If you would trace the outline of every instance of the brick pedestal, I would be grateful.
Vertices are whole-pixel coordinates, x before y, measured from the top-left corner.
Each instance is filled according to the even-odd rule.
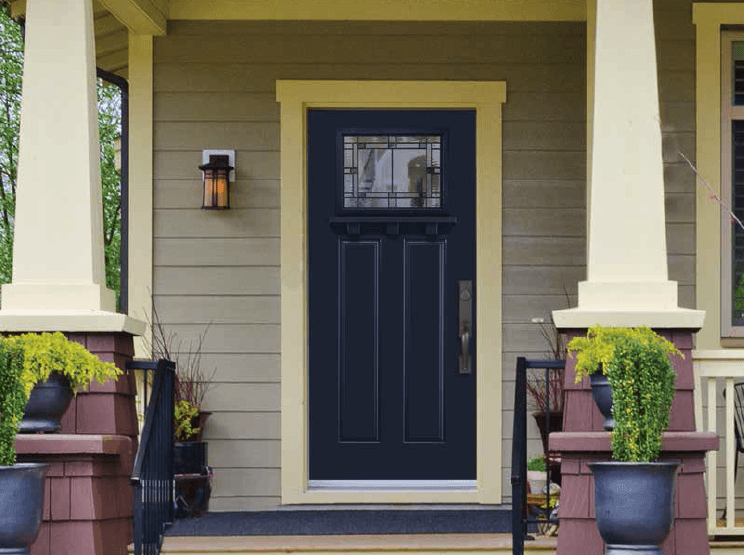
[[[43,520],[39,536],[31,548],[32,555],[126,555],[128,545],[132,542],[133,490],[129,482],[137,446],[138,427],[136,418],[134,377],[125,373],[117,381],[102,385],[93,382],[89,390],[78,393],[63,417],[61,434],[18,434],[16,441],[17,458],[19,462],[33,461],[52,463],[46,481]],[[126,333],[67,333],[67,337],[82,344],[103,361],[113,362],[125,372],[125,362],[132,359],[133,352],[132,336]]]
[[[603,419],[593,400],[588,378],[574,385],[575,358],[566,360],[564,417],[563,432],[550,434],[550,449],[561,453],[562,486],[559,511],[560,527],[558,536],[557,555],[572,555],[579,553],[598,555],[604,551],[604,545],[594,520],[594,488],[593,477],[587,465],[589,462],[612,459],[609,432],[603,432]],[[685,357],[672,357],[677,375],[675,396],[670,414],[670,427],[663,435],[661,460],[678,460],[682,462],[682,468],[677,477],[674,527],[662,548],[666,555],[707,555],[709,551],[706,521],[706,501],[703,474],[705,467],[705,451],[718,449],[718,438],[713,434],[695,432],[693,390],[694,386],[691,351],[693,330],[655,330],[675,344]],[[586,330],[563,330],[568,339],[578,335],[585,335]]]
[[[136,388],[133,374],[126,374],[125,363],[133,358],[133,343],[131,334],[121,333],[67,333],[67,338],[81,344],[103,361],[112,362],[125,373],[116,380],[103,385],[93,382],[88,390],[80,392],[72,401],[61,421],[61,434],[112,434],[137,437],[138,431],[135,402]]]
[[[133,490],[129,482],[136,446],[135,439],[125,436],[52,434],[46,435],[24,434],[17,437],[16,444],[18,462],[46,462],[51,464],[46,480],[43,519],[39,535],[31,549],[32,555],[52,555],[74,553],[81,555],[126,555],[128,545],[132,540]]]

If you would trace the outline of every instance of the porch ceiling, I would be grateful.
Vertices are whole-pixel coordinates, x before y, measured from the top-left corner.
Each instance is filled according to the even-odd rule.
[[[96,63],[97,67],[126,78],[128,61],[128,27],[101,2],[94,0],[93,5],[96,42]],[[26,9],[26,0],[7,1],[11,9],[11,14],[14,18],[24,16]]]
[[[126,78],[128,65],[128,28],[110,12],[94,2],[94,25],[96,41],[96,63],[97,67]]]
[[[394,3],[387,0],[284,0],[174,0],[93,0],[95,23],[97,66],[107,71],[126,77],[128,60],[128,32],[145,35],[165,35],[168,19],[201,20],[310,20],[429,21],[581,21],[586,19],[586,0],[457,0],[400,0]],[[14,18],[25,14],[27,0],[0,0],[9,4]]]

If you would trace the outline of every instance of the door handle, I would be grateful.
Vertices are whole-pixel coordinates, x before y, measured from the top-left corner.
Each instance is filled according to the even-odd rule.
[[[468,327],[463,325],[460,335],[460,345],[459,368],[459,374],[471,374],[470,363],[471,358],[470,353],[471,335]]]
[[[472,286],[472,280],[458,280],[458,326],[459,344],[460,350],[458,358],[458,374],[467,375],[472,373],[472,343],[473,339],[472,328],[472,299],[473,295]]]

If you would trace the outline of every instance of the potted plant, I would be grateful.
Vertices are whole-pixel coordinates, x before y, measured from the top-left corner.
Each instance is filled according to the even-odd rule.
[[[528,460],[527,465],[527,477],[530,487],[531,493],[542,493],[547,484],[547,474],[545,456],[537,456]]]
[[[27,389],[22,376],[24,372],[24,359],[23,352],[18,343],[6,338],[0,338],[0,553],[29,553],[29,547],[37,537],[41,523],[45,481],[45,476],[49,465],[40,463],[16,463],[15,439],[28,397]]]
[[[563,397],[565,372],[563,368],[548,369],[547,389],[545,375],[542,371],[534,373],[528,373],[526,384],[533,416],[537,425],[541,439],[544,453],[548,455],[548,438],[550,433],[562,431],[563,419]],[[545,323],[543,318],[534,318],[533,323],[539,324],[541,333],[550,350],[546,355],[550,358],[557,360],[565,360],[566,349],[562,338],[551,318],[549,323]],[[550,458],[551,481],[561,484],[560,462]]]
[[[681,355],[675,346],[647,327],[627,328],[611,328],[592,326],[585,337],[573,338],[568,345],[568,353],[578,352],[576,366],[576,382],[598,371],[607,377],[612,394],[612,413],[615,423],[611,435],[613,461],[590,463],[595,483],[595,515],[600,533],[607,545],[606,553],[624,553],[663,554],[659,547],[667,536],[673,523],[674,487],[679,461],[657,462],[661,449],[662,432],[668,427],[669,413],[675,392],[675,374],[669,355]]]
[[[23,419],[20,424],[20,432],[58,432],[60,428],[60,421],[72,398],[79,389],[87,388],[94,380],[100,383],[105,383],[123,373],[113,363],[101,361],[81,345],[68,339],[60,332],[52,333],[30,333],[7,337],[2,339],[24,352],[24,361],[20,381],[28,398]]]
[[[173,361],[176,366],[174,386],[174,473],[176,477],[176,516],[200,516],[207,511],[211,488],[212,471],[208,465],[208,444],[202,440],[202,434],[207,420],[211,413],[202,409],[207,394],[211,387],[216,368],[210,373],[203,371],[201,363],[202,346],[210,325],[206,326],[203,332],[198,335],[194,341],[184,346],[176,333],[167,331],[159,316],[156,308],[153,303],[153,318],[152,353],[154,358],[163,358]]]

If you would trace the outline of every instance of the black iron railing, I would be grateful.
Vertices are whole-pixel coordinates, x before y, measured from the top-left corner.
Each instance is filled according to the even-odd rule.
[[[564,369],[565,361],[561,360],[529,360],[521,356],[517,360],[516,372],[512,448],[511,476],[512,494],[512,535],[513,555],[524,555],[524,543],[527,538],[528,524],[557,524],[557,518],[551,517],[550,504],[550,466],[547,453],[545,452],[547,477],[547,485],[545,504],[547,514],[539,519],[535,516],[528,516],[527,493],[527,369],[545,369],[545,406],[550,408],[551,371]],[[550,430],[550,411],[546,410],[546,430]]]
[[[134,361],[127,363],[127,369],[153,371],[152,388],[148,404],[146,392],[145,397],[146,410],[144,426],[142,431],[131,478],[131,483],[134,488],[134,539],[135,555],[158,555],[166,525],[172,521],[174,476],[173,463],[174,363],[165,359],[158,361]],[[148,380],[146,375],[143,381],[147,385]]]

